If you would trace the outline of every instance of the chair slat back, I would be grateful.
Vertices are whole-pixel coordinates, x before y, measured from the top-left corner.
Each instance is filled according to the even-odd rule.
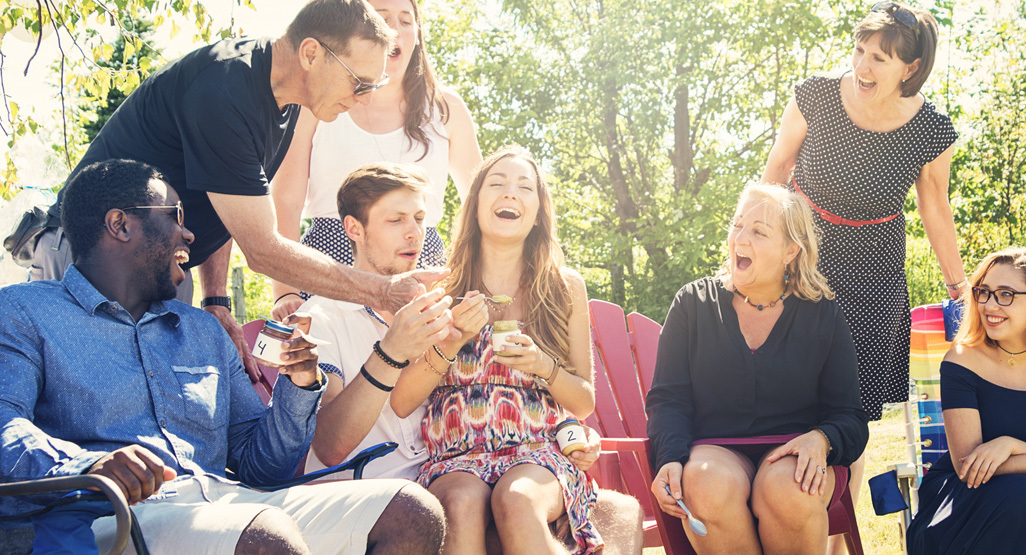
[[[642,391],[622,308],[615,304],[594,299],[589,302],[590,316],[596,348],[613,392],[618,410],[627,432],[626,437],[637,438],[647,437],[647,418],[644,408],[644,396]]]

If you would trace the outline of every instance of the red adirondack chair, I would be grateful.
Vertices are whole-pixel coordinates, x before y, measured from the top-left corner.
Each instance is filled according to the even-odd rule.
[[[653,478],[649,463],[650,446],[647,437],[647,416],[644,410],[644,394],[651,386],[661,325],[642,315],[634,312],[625,318],[621,307],[605,301],[591,300],[589,304],[596,370],[596,410],[587,422],[605,438],[602,442],[603,455],[592,472],[601,487],[616,490],[635,496],[645,510],[645,547],[662,545],[667,554],[694,554],[680,520],[663,512],[651,497],[650,486]],[[830,534],[844,534],[849,552],[858,555],[863,553],[850,493],[846,487],[848,473],[846,468],[838,466],[835,470],[838,484],[845,484],[845,490],[829,510]],[[773,437],[708,440],[704,442],[727,444],[776,442]]]

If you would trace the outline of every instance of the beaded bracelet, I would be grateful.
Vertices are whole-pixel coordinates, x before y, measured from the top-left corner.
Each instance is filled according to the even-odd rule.
[[[407,360],[402,362],[397,361],[386,354],[380,346],[380,341],[376,341],[373,346],[374,351],[383,362],[392,367],[398,369],[402,369],[409,365],[411,361]]]
[[[391,392],[394,388],[394,386],[388,386],[384,384],[376,379],[366,370],[365,366],[361,366],[360,374],[373,386],[378,389],[384,392]]]
[[[431,346],[437,354],[450,365],[456,362],[457,357],[455,356],[451,358],[446,357],[440,349],[435,345]]]

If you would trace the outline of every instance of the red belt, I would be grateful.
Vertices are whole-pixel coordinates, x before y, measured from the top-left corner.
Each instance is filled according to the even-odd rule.
[[[795,178],[792,176],[792,182],[795,190],[809,205],[814,210],[827,222],[837,225],[842,225],[856,227],[887,222],[899,216],[900,212],[886,217],[874,220],[851,220],[832,213],[818,206],[810,200],[799,187]]]

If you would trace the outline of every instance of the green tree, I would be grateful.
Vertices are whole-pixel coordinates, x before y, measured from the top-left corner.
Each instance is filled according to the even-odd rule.
[[[521,142],[539,156],[551,174],[560,216],[561,238],[571,264],[586,276],[590,294],[661,319],[675,291],[687,281],[712,272],[721,259],[726,225],[741,185],[758,175],[795,81],[834,63],[846,52],[852,15],[844,5],[818,2],[751,1],[714,4],[667,0],[639,3],[626,0],[540,3],[527,0],[507,0],[499,17],[481,8],[462,9],[438,17],[432,28],[459,29],[458,33],[431,38],[444,46],[440,71],[469,95],[468,103],[480,122],[483,150],[505,142]],[[461,46],[457,37],[474,36]]]
[[[114,2],[99,2],[95,0],[22,0],[0,4],[0,56],[10,30],[21,29],[42,40],[41,30],[50,29],[61,53],[53,67],[38,67],[31,58],[23,71],[36,73],[42,77],[56,76],[62,102],[63,140],[52,146],[70,169],[80,156],[88,138],[73,116],[72,108],[80,97],[89,100],[106,99],[112,90],[128,95],[148,72],[167,63],[147,42],[135,22],[152,21],[152,30],[173,38],[183,30],[178,23],[183,19],[194,24],[193,40],[206,42],[232,34],[231,27],[218,28],[203,3],[196,0],[118,0]],[[6,108],[0,129],[8,138],[8,146],[12,148],[19,138],[36,131],[40,125],[33,118],[19,112],[17,101],[4,96],[3,101]],[[9,155],[0,169],[0,195],[10,196],[9,184],[17,182],[17,169]],[[238,5],[253,7],[250,0],[231,0]],[[108,27],[114,30],[118,40],[112,40]],[[114,49],[121,43],[120,52]],[[0,72],[0,85],[4,76]]]

